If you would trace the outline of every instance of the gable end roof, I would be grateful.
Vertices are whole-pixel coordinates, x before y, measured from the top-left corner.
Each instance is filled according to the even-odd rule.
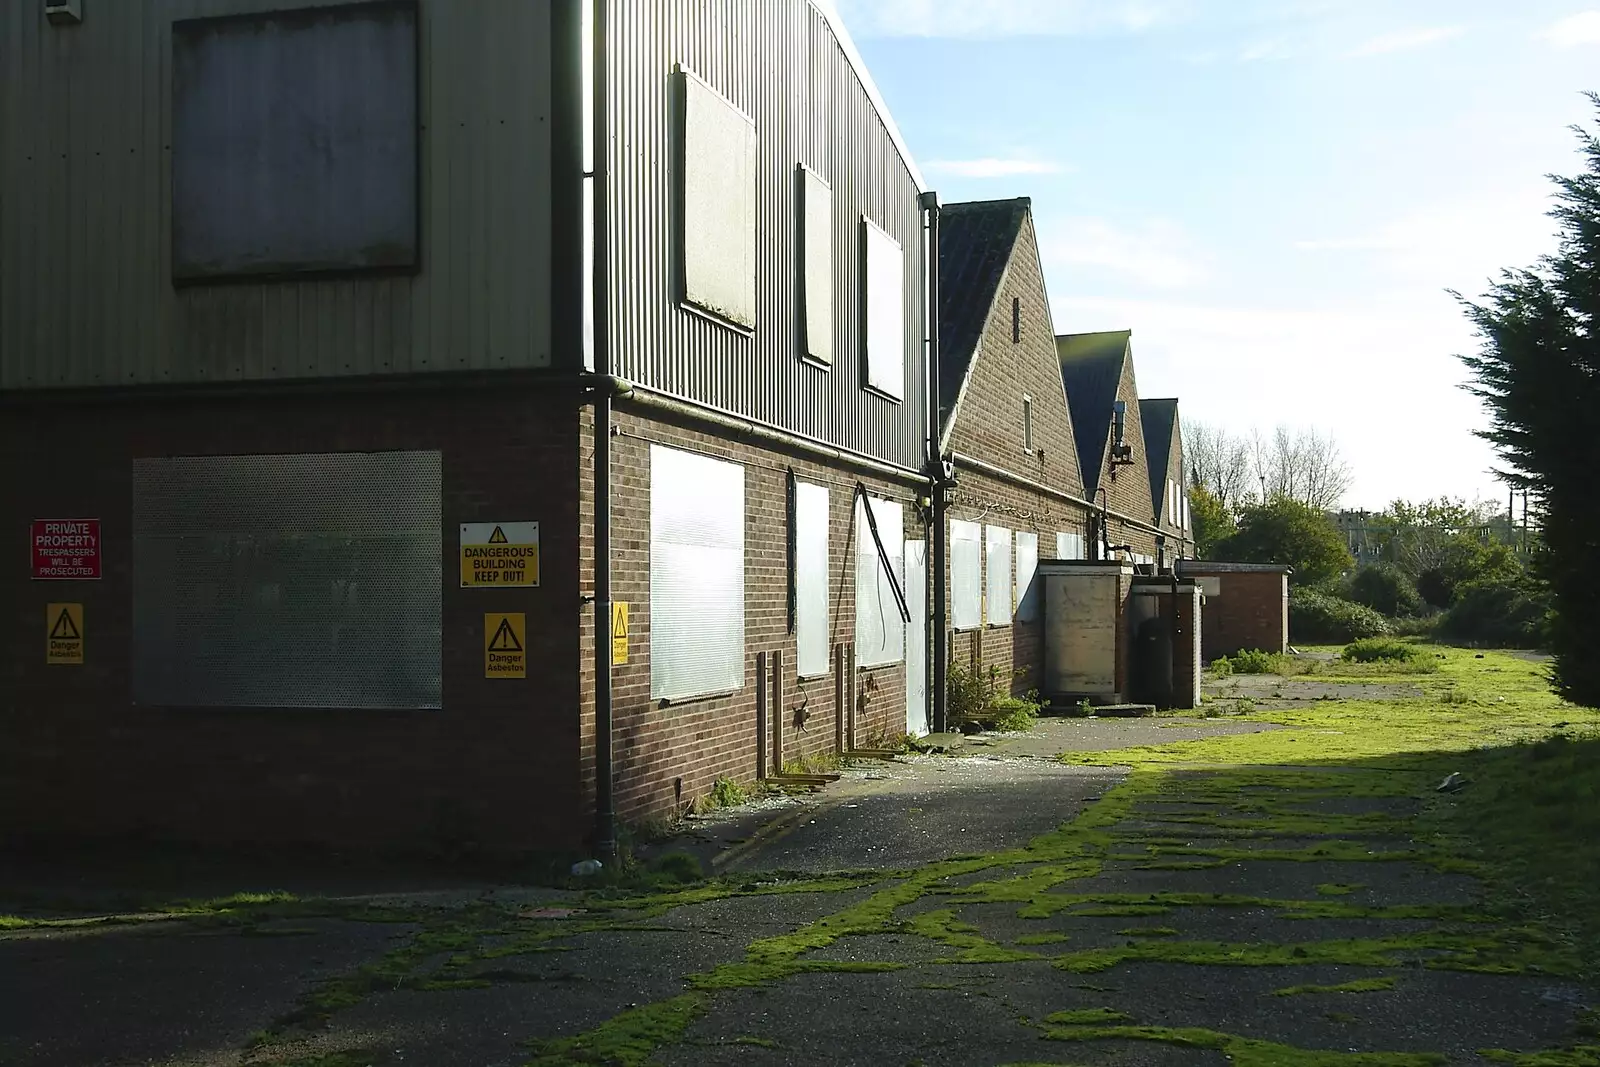
[[[1113,408],[1130,344],[1131,330],[1061,335],[1056,338],[1058,358],[1075,434],[1086,495],[1092,499],[1098,488],[1112,421]]]
[[[1164,516],[1166,496],[1165,482],[1169,476],[1169,463],[1172,440],[1176,425],[1178,401],[1175,397],[1154,399],[1140,399],[1139,404],[1153,501],[1155,505],[1157,523],[1170,516]]]
[[[941,428],[948,430],[979,347],[986,326],[1032,203],[1027,197],[1008,200],[953,203],[941,207],[939,243],[939,375]]]

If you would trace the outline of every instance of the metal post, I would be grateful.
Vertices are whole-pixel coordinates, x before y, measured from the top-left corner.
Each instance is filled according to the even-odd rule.
[[[608,232],[606,174],[609,151],[606,50],[608,0],[593,0],[593,121],[594,125],[593,192],[593,365],[599,381],[593,408],[593,463],[595,735],[596,804],[595,852],[606,860],[616,855],[616,840],[614,800],[611,613],[612,607],[610,539],[610,452],[611,406],[608,305]]]
[[[948,728],[948,646],[946,637],[948,613],[946,575],[948,550],[945,464],[942,447],[942,415],[939,383],[940,335],[939,317],[940,305],[939,256],[941,214],[937,192],[923,192],[919,202],[926,214],[925,240],[926,285],[925,330],[927,337],[925,366],[928,401],[928,467],[930,502],[929,558],[925,571],[931,587],[926,635],[930,662],[928,673],[931,702],[930,724],[933,732],[944,733]]]

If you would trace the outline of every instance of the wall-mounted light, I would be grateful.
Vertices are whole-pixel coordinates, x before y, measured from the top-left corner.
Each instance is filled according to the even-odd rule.
[[[45,0],[44,9],[47,20],[53,25],[74,25],[82,22],[82,0]]]
[[[1111,476],[1115,479],[1115,469],[1119,466],[1133,464],[1132,446],[1126,442],[1126,421],[1127,405],[1125,401],[1118,399],[1113,404],[1113,436],[1110,454]]]

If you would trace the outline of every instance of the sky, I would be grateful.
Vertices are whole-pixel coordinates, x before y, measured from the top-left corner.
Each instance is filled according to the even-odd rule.
[[[925,179],[945,202],[1031,196],[1056,332],[1130,329],[1141,397],[1179,396],[1181,417],[1244,432],[1283,424],[1332,432],[1355,476],[1345,506],[1378,509],[1396,498],[1504,498],[1490,447],[1472,434],[1488,422],[1457,357],[1481,344],[1448,289],[1478,298],[1503,268],[1526,267],[1556,248],[1549,174],[1575,174],[1582,166],[1572,126],[1596,121],[1584,90],[1600,90],[1600,5],[1525,0],[835,0]]]

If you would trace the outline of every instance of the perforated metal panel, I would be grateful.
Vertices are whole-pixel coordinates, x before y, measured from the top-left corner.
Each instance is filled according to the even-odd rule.
[[[1036,574],[1038,554],[1038,538],[1036,532],[1018,531],[1015,535],[1015,594],[1017,606],[1016,618],[1020,622],[1034,622],[1038,615],[1038,592],[1036,584]]]
[[[952,519],[949,532],[949,547],[951,563],[951,612],[952,626],[956,629],[973,629],[982,626],[982,554],[980,526],[976,523]]]
[[[1012,559],[1012,538],[1010,529],[994,526],[985,526],[985,565],[987,580],[986,621],[991,625],[1005,625],[1011,622],[1013,606]]]
[[[829,494],[826,488],[805,483],[795,483],[795,561],[797,669],[801,677],[813,677],[827,674],[830,669],[828,621],[828,542]]]
[[[319,708],[437,708],[441,706],[441,463],[437,451],[145,458],[133,462],[133,699],[136,704],[169,706]]]
[[[660,446],[651,446],[650,646],[652,699],[674,699],[741,689],[744,683],[744,469],[739,465]]]
[[[857,663],[863,667],[900,663],[904,659],[905,623],[869,526],[859,497],[856,506],[856,637]],[[904,553],[902,504],[874,498],[871,503],[878,533],[890,562],[894,582],[904,588]]]

